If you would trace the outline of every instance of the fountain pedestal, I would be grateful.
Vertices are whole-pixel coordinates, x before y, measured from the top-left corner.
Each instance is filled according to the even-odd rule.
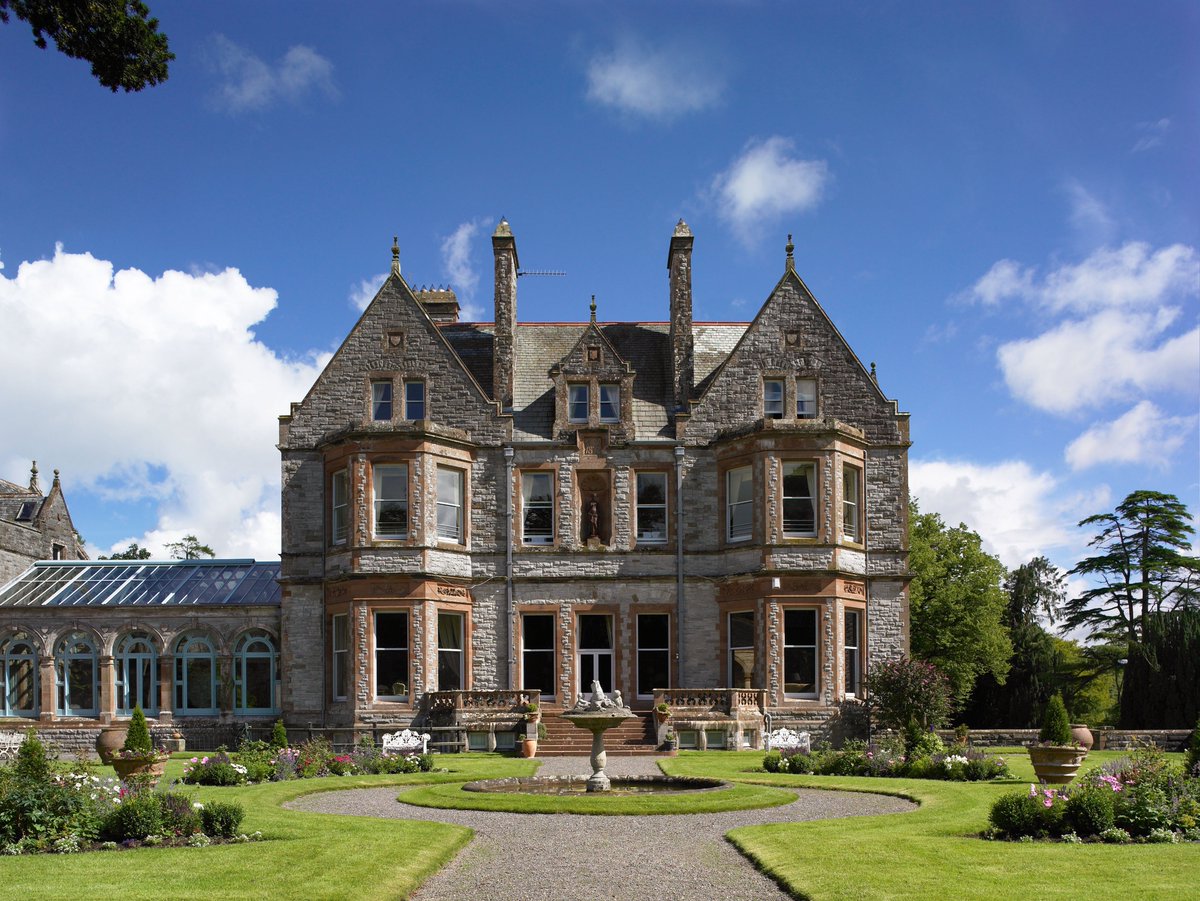
[[[595,681],[592,687],[592,697],[590,701],[579,700],[573,710],[562,714],[563,718],[578,728],[589,730],[593,735],[590,762],[593,772],[586,784],[587,792],[609,791],[611,787],[609,777],[605,774],[606,754],[604,743],[604,732],[618,726],[625,720],[636,716],[631,710],[620,702],[620,693],[615,693],[614,699],[609,699]]]

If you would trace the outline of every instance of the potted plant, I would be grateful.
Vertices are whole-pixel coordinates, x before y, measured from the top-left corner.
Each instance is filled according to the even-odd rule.
[[[1042,783],[1059,784],[1068,784],[1077,772],[1087,754],[1087,750],[1073,740],[1067,712],[1061,696],[1056,694],[1050,699],[1045,710],[1037,744],[1029,746],[1028,750],[1035,773]]]
[[[670,706],[664,701],[656,705],[654,709],[656,720],[661,723],[667,721],[671,714]]]
[[[540,722],[540,704],[536,701],[528,701],[520,705],[519,711],[525,715],[528,722],[535,723]]]
[[[678,742],[676,734],[673,730],[668,729],[664,737],[663,750],[669,756],[676,756],[678,752]]]
[[[529,734],[525,733],[519,733],[517,739],[521,745],[521,753],[523,758],[534,758],[536,755],[538,741],[536,733]]]
[[[134,708],[123,747],[110,755],[110,764],[123,781],[145,781],[152,787],[164,773],[169,754],[165,749],[155,749],[152,744],[149,731],[144,713],[139,705]]]

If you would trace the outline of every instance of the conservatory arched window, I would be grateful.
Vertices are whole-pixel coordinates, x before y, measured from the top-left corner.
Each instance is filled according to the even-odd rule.
[[[270,635],[260,629],[244,634],[237,645],[234,658],[235,712],[245,714],[261,714],[278,712],[278,652]]]
[[[174,667],[174,706],[176,714],[185,715],[217,714],[217,675],[216,658],[212,643],[206,636],[193,635],[182,637],[176,645]]]
[[[116,714],[130,716],[139,704],[147,715],[157,713],[157,655],[153,642],[148,633],[138,631],[124,636],[118,643],[114,659],[116,682]]]
[[[27,634],[17,633],[0,642],[0,662],[2,668],[3,710],[3,716],[36,716],[38,705],[38,662],[34,644]]]
[[[55,671],[56,675],[57,713],[64,716],[94,716],[98,713],[97,700],[99,695],[98,684],[98,658],[95,645],[90,637],[80,633],[65,636],[58,644],[55,651]]]

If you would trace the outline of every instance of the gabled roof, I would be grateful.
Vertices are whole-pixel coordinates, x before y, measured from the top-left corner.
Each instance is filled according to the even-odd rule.
[[[276,606],[280,605],[280,563],[236,559],[232,560],[111,561],[40,561],[0,590],[0,607],[85,607]]]

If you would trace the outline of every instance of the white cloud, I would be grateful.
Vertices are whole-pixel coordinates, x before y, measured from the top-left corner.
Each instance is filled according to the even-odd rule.
[[[19,471],[18,462],[33,457],[55,461],[72,488],[154,505],[156,527],[133,539],[162,555],[165,543],[192,532],[223,556],[276,557],[280,548],[279,471],[276,418],[304,395],[328,357],[282,358],[255,338],[253,328],[276,306],[276,291],[252,287],[236,269],[194,274],[170,270],[155,278],[134,268],[115,272],[112,263],[83,254],[65,253],[59,245],[52,259],[20,264],[14,278],[0,277],[0,355],[9,360],[29,359],[31,348],[53,348],[53,359],[45,365],[9,367],[0,399],[0,421],[38,424],[35,448],[27,431],[0,429],[0,459],[9,471]],[[87,535],[89,525],[76,519],[76,525]]]
[[[990,306],[1007,299],[1020,299],[1050,312],[1090,313],[1101,307],[1129,308],[1157,305],[1175,297],[1194,295],[1200,290],[1200,260],[1194,248],[1176,243],[1153,252],[1147,243],[1129,242],[1119,248],[1102,248],[1080,263],[1060,266],[1038,282],[1034,270],[1007,259],[997,262],[969,291],[974,299]]]
[[[611,52],[594,54],[587,66],[587,97],[594,102],[643,118],[666,121],[716,105],[720,101],[724,88],[724,78],[712,55],[677,43],[656,47],[635,39],[623,39]]]
[[[222,77],[213,102],[220,108],[232,114],[264,108],[279,100],[297,103],[310,93],[320,93],[329,99],[339,96],[333,82],[333,63],[306,45],[291,46],[276,65],[272,66],[249,50],[233,42],[223,35],[218,34],[213,37],[212,65]]]
[[[745,241],[752,239],[760,228],[788,214],[806,212],[817,205],[830,178],[825,160],[806,160],[793,156],[794,143],[783,136],[773,136],[761,141],[752,140],[726,170],[716,176],[712,184],[721,215]]]
[[[386,272],[361,280],[358,284],[351,287],[348,299],[351,306],[360,311],[364,311],[373,299],[388,276]]]
[[[1173,455],[1195,429],[1198,420],[1197,416],[1179,417],[1167,415],[1150,401],[1144,400],[1113,421],[1095,424],[1066,447],[1065,458],[1071,467],[1078,470],[1105,463],[1139,463],[1165,469]]]
[[[1200,364],[1200,328],[1170,338],[1163,334],[1177,317],[1178,310],[1128,312],[1108,309],[1086,319],[1067,321],[1034,338],[1008,342],[996,351],[1006,382],[1014,395],[1039,408],[1059,415],[1100,406],[1115,399],[1128,399],[1131,390],[1194,392]]]
[[[462,223],[449,235],[442,238],[441,249],[444,273],[455,290],[460,306],[460,319],[464,321],[476,321],[480,319],[483,311],[474,301],[480,275],[471,258],[472,241],[481,228],[488,228],[491,220],[477,219]]]
[[[1012,568],[1053,549],[1069,546],[1075,538],[1071,530],[1070,511],[1051,499],[1058,482],[1048,473],[1035,471],[1027,462],[1017,460],[988,465],[959,461],[937,460],[930,461],[912,460],[909,473],[911,494],[918,499],[921,512],[937,512],[948,525],[955,526],[961,522],[980,534],[986,550],[997,555],[1007,567]]]
[[[1115,233],[1116,225],[1105,204],[1076,180],[1070,179],[1063,185],[1070,205],[1069,220],[1076,230],[1090,239],[1092,244],[1106,243],[1112,239]]]
[[[1143,152],[1158,146],[1162,144],[1171,127],[1172,121],[1168,118],[1164,117],[1155,121],[1138,123],[1137,127],[1141,135],[1130,150],[1134,153]]]

